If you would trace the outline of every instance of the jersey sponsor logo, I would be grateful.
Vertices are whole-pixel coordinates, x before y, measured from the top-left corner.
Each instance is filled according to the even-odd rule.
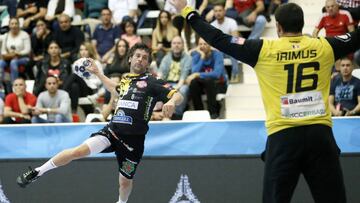
[[[351,35],[349,33],[345,33],[347,34],[335,36],[335,38],[341,41],[346,42],[347,42],[351,40]]]
[[[326,111],[324,103],[321,92],[316,91],[312,91],[310,92],[305,92],[285,95],[281,97],[281,113],[283,117],[288,118],[303,118],[315,116],[321,116],[326,114]]]
[[[144,120],[148,120],[150,117],[150,112],[151,108],[150,108],[152,104],[153,100],[153,97],[147,97],[147,98],[145,102],[145,109],[144,116]]]
[[[120,123],[132,125],[133,121],[133,118],[130,116],[125,115],[124,111],[119,109],[120,110],[117,110],[115,115],[113,116],[112,121],[112,122],[116,123]]]
[[[131,79],[124,77],[126,78],[122,78],[119,85],[116,87],[116,91],[119,93],[119,97],[120,99],[124,97],[124,95],[126,95],[127,94],[130,87]]]
[[[128,159],[126,159],[126,160],[122,162],[122,166],[120,170],[129,176],[133,176],[132,175],[135,170],[135,168],[138,163],[130,160]]]
[[[134,93],[141,94],[145,94],[145,92],[140,90],[135,87],[130,87],[130,89],[128,89]]]
[[[242,45],[244,44],[246,39],[241,37],[232,37],[231,42],[232,43]]]
[[[119,100],[118,103],[118,107],[130,109],[136,109],[134,110],[138,109],[138,103],[137,101],[123,100]]]
[[[144,98],[142,96],[138,96],[134,94],[132,94],[131,97],[132,100],[141,100]]]
[[[147,87],[147,82],[145,81],[137,81],[136,85],[137,85],[138,88],[143,88]]]
[[[300,49],[300,45],[298,44],[293,44],[292,47],[294,49]]]

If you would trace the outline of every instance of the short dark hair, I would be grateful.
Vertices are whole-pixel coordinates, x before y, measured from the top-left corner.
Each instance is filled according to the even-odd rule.
[[[347,55],[345,56],[344,56],[340,58],[340,62],[344,60],[348,60],[352,63],[350,64],[353,64],[352,57],[352,55]]]
[[[275,13],[275,18],[277,22],[281,25],[284,31],[284,32],[297,33],[302,32],[302,31],[304,24],[304,14],[302,8],[298,5],[294,3],[287,3],[279,6]]]
[[[143,50],[149,54],[149,63],[151,63],[152,58],[151,60],[152,55],[151,54],[151,49],[144,43],[137,43],[131,47],[129,51],[129,58],[133,57],[134,54],[136,50]]]
[[[225,3],[215,3],[214,5],[213,3],[213,8],[216,6],[220,6],[224,8],[225,8]]]
[[[137,29],[137,25],[135,21],[130,17],[124,17],[120,25],[123,32],[127,32],[125,30],[126,26],[128,23],[132,25],[134,28],[134,33],[136,36]]]
[[[105,10],[110,12],[112,15],[112,11],[109,9],[111,8],[105,7],[101,9],[100,13],[101,13]]]

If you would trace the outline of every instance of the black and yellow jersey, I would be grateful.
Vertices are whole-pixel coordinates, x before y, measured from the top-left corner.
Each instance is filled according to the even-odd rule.
[[[162,80],[154,78],[154,77],[148,74],[127,74],[122,77],[116,88],[117,93],[119,94],[116,106],[115,112],[109,123],[109,126],[112,131],[119,135],[125,136],[133,136],[140,135],[144,136],[148,130],[148,123],[151,117],[154,106],[157,101],[161,101],[165,103],[169,100],[176,91]]]
[[[332,38],[313,38],[305,36],[282,37],[278,39],[249,40],[239,37],[234,37],[225,34],[220,31],[206,22],[194,11],[185,9],[186,19],[195,31],[211,45],[221,51],[253,67],[256,73],[259,83],[266,114],[266,127],[269,135],[284,129],[291,127],[313,124],[321,124],[332,126],[331,116],[328,104],[331,70],[335,60],[352,52],[358,49],[360,45],[360,30],[345,35]]]

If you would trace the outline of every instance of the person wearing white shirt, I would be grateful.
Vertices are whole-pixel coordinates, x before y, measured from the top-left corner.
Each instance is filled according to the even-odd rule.
[[[69,16],[69,17],[73,17],[75,14],[75,9],[74,0],[49,0],[48,4],[47,11],[45,18],[48,21],[52,21],[61,14],[65,14]]]
[[[120,24],[122,21],[123,17],[128,16],[132,18],[136,23],[137,19],[138,0],[109,0],[108,5],[109,9],[112,11],[113,15],[113,19],[115,24]]]
[[[4,71],[7,66],[10,66],[10,71],[11,81],[13,81],[17,78],[19,73],[18,68],[19,66],[24,65],[29,61],[29,56],[31,48],[30,36],[26,32],[21,30],[19,26],[19,20],[16,18],[11,18],[9,25],[10,30],[5,35],[3,38],[1,50],[2,58],[0,62],[1,81],[4,81]]]
[[[213,9],[215,20],[210,24],[219,29],[223,32],[230,35],[238,37],[239,35],[237,22],[233,19],[225,16],[226,11],[225,10],[225,5],[223,4],[215,4]],[[225,59],[226,58],[230,58],[232,67],[231,76],[231,81],[235,81],[239,80],[239,72],[238,61],[232,57],[224,54]]]

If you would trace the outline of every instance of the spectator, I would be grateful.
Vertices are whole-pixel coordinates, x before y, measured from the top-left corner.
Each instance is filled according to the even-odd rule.
[[[0,96],[0,123],[3,123],[4,115],[4,102],[2,98]]]
[[[54,38],[55,40],[59,45],[62,49],[62,53],[61,55],[62,57],[67,59],[71,62],[73,62],[77,57],[77,53],[78,55],[80,44],[84,43],[84,35],[80,30],[80,29],[76,27],[71,25],[71,20],[69,16],[65,14],[61,14],[58,19],[60,25],[60,29],[55,31],[54,34]]]
[[[75,14],[75,8],[74,1],[72,0],[49,0],[47,8],[47,12],[45,18],[46,21],[52,22],[57,18],[63,15],[65,15],[69,17],[70,18],[74,16]]]
[[[342,35],[348,32],[350,32],[354,31],[354,29],[353,20],[349,12],[345,10],[340,10],[338,5],[335,0],[326,0],[325,7],[326,11],[327,12],[323,14],[315,28],[313,32],[313,36],[317,38],[319,31],[323,28],[325,29],[327,38],[328,37],[330,37],[338,35]]]
[[[252,27],[252,30],[248,38],[249,39],[259,39],[263,32],[265,27],[266,22],[266,18],[262,15],[260,14],[265,10],[264,3],[262,0],[226,0],[226,6],[225,4],[226,14],[227,16],[232,18],[236,20],[239,24],[242,24],[249,27]]]
[[[360,1],[356,0],[337,0],[337,2],[342,9],[349,11],[352,17],[355,21],[354,26],[357,27],[358,22],[360,19]],[[360,66],[360,50],[357,50],[354,54],[354,60],[357,65]]]
[[[46,0],[20,0],[17,5],[17,13],[16,17],[19,18],[23,18],[23,23],[22,27],[29,33],[31,33],[33,28],[35,27],[36,21],[37,20],[45,17],[47,10]]]
[[[271,18],[270,17],[270,15],[274,14],[276,10],[280,5],[288,2],[288,0],[265,0],[264,2],[265,6],[267,9],[266,8],[267,17]],[[269,21],[268,18],[267,20]]]
[[[360,2],[357,0],[337,0],[337,3],[341,6],[345,8],[355,8],[360,6]]]
[[[97,25],[93,34],[92,41],[93,46],[96,47],[96,51],[99,56],[102,60],[104,63],[103,57],[106,53],[111,52],[111,48],[113,48],[115,43],[119,38],[120,34],[120,30],[119,26],[113,25],[111,22],[112,15],[111,11],[107,8],[105,8],[101,10],[101,24]]]
[[[178,32],[180,36],[184,36],[181,34],[184,34],[185,43],[184,41],[185,46],[185,50],[189,50],[192,48],[191,39],[193,33],[191,28],[186,22],[182,16],[177,14],[176,8],[169,2],[171,1],[165,1],[164,10],[169,12],[171,14],[172,18],[172,22],[174,26],[178,29]],[[196,4],[196,0],[189,0],[188,3],[188,5],[194,8],[195,8]]]
[[[19,2],[12,0],[0,0],[0,5],[3,5],[7,6],[7,11],[10,17],[16,17],[17,7],[17,3]]]
[[[225,9],[224,4],[215,4],[213,8],[213,12],[215,17],[215,20],[210,24],[212,25],[220,30],[225,33],[233,36],[238,37],[239,35],[237,28],[237,24],[235,20],[231,18],[225,16]],[[232,66],[231,76],[231,80],[234,81],[239,80],[239,72],[238,61],[232,57],[227,55],[223,55],[225,56],[223,57],[230,58]]]
[[[126,40],[122,39],[119,39],[115,46],[116,47],[114,50],[113,56],[109,61],[110,63],[106,66],[104,70],[104,74],[108,77],[109,77],[114,74],[118,74],[121,75],[125,73],[128,73],[130,69],[129,70],[129,65],[127,56],[129,51],[129,46]]]
[[[137,43],[143,42],[142,41],[141,37],[136,34],[136,24],[132,18],[126,18],[126,20],[125,18],[121,24],[121,27],[122,29],[125,33],[121,35],[121,39],[125,39],[129,44],[129,46],[130,48]]]
[[[171,3],[169,3],[171,2],[166,0],[164,6],[164,10],[169,12],[172,16],[177,16],[178,14],[177,10],[176,9]],[[188,0],[188,5],[194,8],[196,7],[196,0]]]
[[[101,87],[101,82],[99,78],[92,74],[89,78],[81,78],[73,72],[66,81],[64,85],[64,89],[69,93],[71,101],[71,105],[72,113],[76,113],[79,101],[79,97],[85,97],[93,94]],[[79,56],[78,58],[83,58],[81,57],[96,59],[96,54],[92,44],[88,42],[84,42],[80,47]],[[92,113],[93,107],[84,106],[83,108],[86,114]],[[96,64],[100,71],[103,71],[101,64],[98,60],[93,60]]]
[[[354,20],[359,21],[360,19],[360,1],[356,0],[337,0],[337,2],[340,6],[343,9],[348,10],[351,14]]]
[[[214,11],[213,9],[215,5],[220,4],[225,4],[226,0],[203,0],[202,4],[200,6],[199,11],[200,13],[200,9],[204,8],[203,12],[199,14],[206,20],[206,21],[211,22],[214,20]]]
[[[113,19],[116,24],[120,24],[124,18],[125,17],[130,17],[136,22],[138,18],[138,12],[137,14],[138,5],[138,1],[136,0],[109,0],[108,2],[108,6],[111,11],[112,11],[113,15]]]
[[[61,88],[63,84],[68,77],[70,73],[71,68],[69,62],[65,59],[61,57],[61,49],[59,45],[54,41],[52,41],[47,49],[48,55],[42,62],[41,66],[40,66],[36,76],[35,81],[34,89],[33,91],[35,95],[39,95],[41,92],[45,90],[46,78],[51,75],[55,76],[59,78],[59,85]]]
[[[2,58],[0,61],[0,67],[2,74],[2,81],[4,81],[4,71],[7,66],[10,65],[10,74],[12,83],[19,75],[19,69],[18,71],[19,66],[24,65],[29,61],[29,57],[31,44],[29,35],[24,31],[20,30],[19,24],[19,20],[16,18],[11,18],[9,28],[11,29],[7,32],[3,38],[1,50]]]
[[[189,88],[185,81],[191,70],[191,58],[188,54],[184,52],[184,43],[183,39],[179,36],[175,36],[171,42],[171,51],[165,56],[161,62],[158,75],[159,77],[171,85],[175,89],[181,93],[184,99],[181,104],[177,106],[173,116],[174,119],[181,119],[187,104],[187,100]]]
[[[340,59],[340,75],[334,78],[334,79],[331,83],[330,93],[329,100],[329,105],[333,116],[352,116],[359,115],[360,111],[360,79],[352,76],[353,67],[353,63],[349,58],[345,57],[345,58]]]
[[[349,11],[351,15],[355,22],[354,21],[354,26],[357,27],[358,22],[359,24],[360,16],[360,1],[356,0],[337,0],[337,2],[341,8],[342,9]],[[354,54],[354,60],[357,65],[360,66],[360,50],[357,50]]]
[[[72,119],[71,116],[70,98],[67,92],[63,90],[59,90],[59,82],[58,77],[54,76],[48,76],[46,80],[46,91],[41,92],[37,99],[36,106],[32,110],[32,114],[33,116],[31,120],[32,123],[54,123],[71,122]],[[45,118],[40,115],[46,115]]]
[[[83,17],[85,19],[89,18],[93,19],[97,19],[101,17],[103,9],[106,9],[108,5],[108,0],[84,0]]]
[[[107,8],[108,0],[84,0],[83,17],[82,15],[83,20],[82,21],[83,23],[88,25],[90,30],[91,35],[93,35],[94,31],[95,30],[97,25],[101,23],[100,17],[101,18],[103,18],[101,13],[103,9],[106,9],[110,11],[110,21],[111,23],[112,16],[111,11]]]
[[[22,78],[18,78],[14,80],[12,89],[13,93],[8,94],[5,99],[4,118],[4,119],[3,123],[7,124],[11,124],[30,123],[31,121],[31,117],[30,112],[31,114],[31,109],[35,106],[36,102],[36,96],[28,92],[26,92],[26,87],[25,80]]]
[[[323,14],[313,32],[313,36],[317,38],[319,31],[323,28],[325,29],[327,38],[328,37],[332,37],[338,35],[342,35],[348,32],[354,31],[353,19],[352,18],[349,12],[344,10],[339,10],[339,7],[335,0],[326,0],[325,6],[326,12],[327,13]],[[339,60],[335,62],[335,69],[332,75],[332,79],[339,71],[340,67]]]
[[[223,60],[223,54],[216,50],[212,50],[209,44],[204,41],[204,39],[200,38],[198,48],[191,53],[192,57],[192,74],[186,79],[186,83],[191,85],[189,87],[190,94],[195,110],[203,110],[204,108],[201,97],[202,93],[205,92],[207,96],[207,105],[211,118],[214,119],[219,117],[220,110],[219,105],[216,100],[216,94],[220,91],[224,91],[226,88],[226,78],[224,65]]]
[[[34,79],[34,73],[33,68],[36,64],[38,68],[40,67],[45,55],[47,54],[47,47],[48,49],[50,43],[53,39],[53,36],[51,32],[48,28],[46,23],[43,19],[39,19],[36,23],[36,32],[31,35],[31,42],[32,54],[30,58],[30,60],[26,65],[26,72],[28,76],[30,79]]]
[[[169,12],[162,10],[159,14],[159,16],[157,20],[156,26],[152,34],[152,51],[156,58],[156,62],[159,67],[161,60],[170,49],[171,45],[171,41],[174,37],[178,35],[178,30],[172,25],[171,20],[171,15]]]

